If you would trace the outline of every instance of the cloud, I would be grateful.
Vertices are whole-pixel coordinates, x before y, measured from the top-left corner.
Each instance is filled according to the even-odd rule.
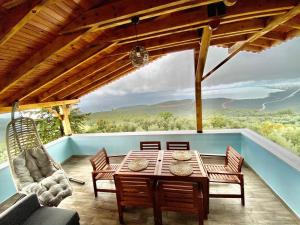
[[[113,108],[131,105],[146,104],[151,104],[163,101],[190,98],[194,98],[194,55],[193,51],[186,51],[169,54],[131,73],[126,76],[103,87],[81,98],[81,102],[78,106],[85,111],[93,111],[108,110]],[[262,86],[276,89],[282,86],[296,84],[296,79],[299,85],[300,71],[299,55],[300,49],[300,38],[299,38],[270,49],[268,49],[261,53],[257,53],[241,52],[223,66],[207,79],[203,83],[203,96],[219,96],[223,88],[228,96],[233,94],[228,89],[235,89],[236,95],[238,90],[243,97],[250,93],[250,89],[243,90],[243,88],[257,86]],[[207,72],[224,59],[227,57],[227,49],[210,47],[205,73]],[[261,96],[264,96],[270,92],[265,92],[260,89]]]

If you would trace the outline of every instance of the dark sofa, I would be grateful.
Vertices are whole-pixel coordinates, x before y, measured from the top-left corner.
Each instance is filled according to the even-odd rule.
[[[0,215],[0,225],[80,225],[79,220],[79,216],[76,211],[58,208],[50,207],[46,207],[40,206],[36,195],[32,194],[23,198],[23,199],[19,201]]]

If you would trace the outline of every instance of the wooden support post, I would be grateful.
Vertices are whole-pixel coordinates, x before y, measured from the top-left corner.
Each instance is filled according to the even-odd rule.
[[[212,34],[212,29],[208,26],[207,26],[203,28],[203,31],[201,41],[197,66],[195,77],[195,89],[196,109],[196,115],[197,129],[197,133],[202,133],[203,131],[202,116],[202,90],[201,83],[205,65],[209,46],[210,46],[210,42]]]
[[[70,111],[71,108],[70,105],[61,105],[63,106],[59,106],[60,112],[63,116],[62,115],[62,120],[61,120],[64,132],[64,135],[72,135],[72,133],[70,121],[69,119]]]

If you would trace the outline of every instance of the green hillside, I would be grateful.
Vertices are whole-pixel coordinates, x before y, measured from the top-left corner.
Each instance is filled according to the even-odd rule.
[[[300,91],[296,93],[292,97],[287,97],[298,89],[289,89],[281,92],[271,93],[267,98],[257,99],[249,99],[235,100],[223,98],[207,99],[203,99],[203,112],[208,115],[212,113],[223,113],[224,109],[229,110],[250,110],[259,111],[262,107],[263,103],[267,103],[265,106],[265,112],[276,112],[288,109],[300,114]],[[129,117],[134,118],[157,115],[162,112],[169,112],[176,116],[183,117],[194,117],[195,113],[195,104],[194,100],[190,99],[183,100],[179,100],[164,102],[156,104],[150,105],[141,105],[118,108],[111,111],[92,113],[89,118],[93,121],[101,119],[106,120],[118,120],[123,118],[125,119]]]

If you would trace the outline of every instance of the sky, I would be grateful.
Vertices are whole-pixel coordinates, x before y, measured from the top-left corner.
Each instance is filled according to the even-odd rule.
[[[163,57],[105,86],[89,94],[82,97],[78,106],[84,112],[90,112],[105,111],[125,106],[147,104],[153,104],[165,101],[183,99],[194,99],[194,55],[192,50],[169,54]],[[265,98],[269,93],[279,91],[283,86],[292,85],[300,85],[300,38],[298,38],[284,43],[260,53],[241,52],[223,66],[207,79],[203,83],[203,98],[217,98],[221,96],[231,98],[248,98],[251,93],[253,98]],[[205,73],[207,72],[224,59],[228,55],[227,49],[215,47],[210,47],[205,69]]]

